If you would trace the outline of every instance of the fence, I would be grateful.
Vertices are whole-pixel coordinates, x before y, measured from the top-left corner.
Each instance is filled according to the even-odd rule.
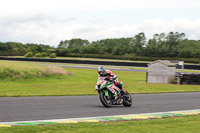
[[[180,85],[181,84],[197,85],[200,85],[200,74],[196,73],[176,73],[175,80],[176,83]]]
[[[67,63],[82,64],[86,64],[103,65],[107,65],[122,66],[143,67],[147,67],[149,63],[145,63],[131,62],[109,61],[104,61],[88,60],[80,60],[64,59],[54,59],[38,58],[26,58],[20,57],[22,58],[18,57],[0,57],[0,60],[8,60],[23,61],[27,61],[44,62],[50,62],[63,63]],[[184,65],[184,69],[187,69],[200,70],[200,65]]]

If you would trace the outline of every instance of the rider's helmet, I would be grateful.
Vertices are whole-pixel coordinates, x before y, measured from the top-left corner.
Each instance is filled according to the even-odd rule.
[[[105,72],[105,68],[102,66],[100,66],[100,68],[99,66],[97,70],[100,76],[104,76]]]

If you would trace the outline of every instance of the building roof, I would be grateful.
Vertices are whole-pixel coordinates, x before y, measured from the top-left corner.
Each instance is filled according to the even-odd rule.
[[[156,63],[162,63],[162,64],[167,66],[170,67],[175,67],[176,65],[176,64],[171,62],[167,60],[157,60],[153,62],[148,64],[148,66]]]

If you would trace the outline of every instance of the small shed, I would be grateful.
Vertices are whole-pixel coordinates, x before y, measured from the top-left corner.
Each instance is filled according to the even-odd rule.
[[[169,62],[171,61],[165,60],[158,60],[156,61],[155,61],[149,64],[148,65],[147,82],[150,83],[173,83],[175,78],[176,66],[176,64]]]

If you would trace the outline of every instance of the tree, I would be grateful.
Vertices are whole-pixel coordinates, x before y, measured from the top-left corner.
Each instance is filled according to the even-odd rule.
[[[199,58],[200,56],[200,41],[192,40],[185,40],[181,42],[178,46],[178,57],[191,58],[191,57],[194,58]]]
[[[122,48],[119,44],[118,46],[114,47],[112,51],[112,54],[117,55],[124,55],[125,53],[124,48],[123,50],[123,46]]]
[[[75,48],[84,46],[88,46],[89,45],[89,41],[87,40],[83,40],[79,38],[75,39],[68,40],[62,41],[61,41],[59,45],[58,44],[58,48]]]
[[[185,34],[183,33],[173,32],[169,32],[166,36],[165,33],[157,34],[156,33],[153,37],[153,39],[150,39],[147,46],[145,50],[145,56],[150,56],[167,57],[177,57],[178,55],[178,47],[180,44],[185,38]]]
[[[174,32],[176,33],[172,32],[170,32],[166,37],[166,44],[169,50],[168,49],[168,53],[169,51],[168,56],[171,57],[177,56],[178,52],[178,46],[185,38],[185,34],[183,33]]]
[[[131,39],[129,43],[129,47],[132,51],[134,53],[137,55],[141,55],[143,51],[146,41],[146,38],[144,33],[142,32],[136,35]]]

